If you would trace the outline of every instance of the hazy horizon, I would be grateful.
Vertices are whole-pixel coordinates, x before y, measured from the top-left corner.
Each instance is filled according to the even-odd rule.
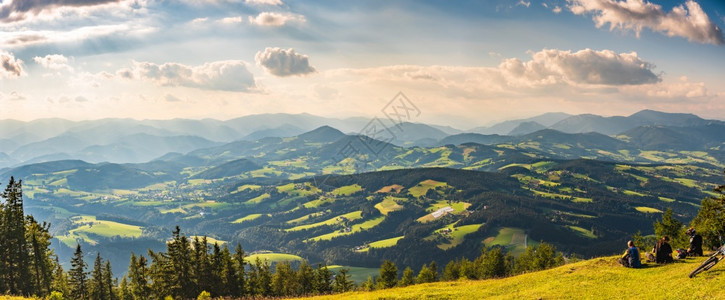
[[[231,119],[245,115],[269,113],[305,113],[334,118],[377,117],[388,102],[402,91],[421,112],[416,122],[467,128],[559,111],[571,114],[628,115],[644,109],[695,114],[708,119],[721,119],[725,112],[725,53],[723,32],[725,3],[713,0],[654,1],[634,0],[513,0],[445,2],[423,1],[310,2],[277,0],[220,0],[167,2],[119,0],[98,0],[69,4],[41,1],[23,5],[17,0],[0,3],[0,105],[11,109],[0,110],[0,119],[32,120],[51,117],[75,120],[114,118],[153,119]]]

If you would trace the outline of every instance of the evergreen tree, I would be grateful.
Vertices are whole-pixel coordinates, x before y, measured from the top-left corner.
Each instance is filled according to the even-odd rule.
[[[398,271],[397,266],[393,262],[388,260],[384,260],[381,266],[379,273],[378,281],[378,285],[381,289],[385,289],[393,287],[397,284],[397,279]]]
[[[308,295],[312,294],[315,290],[315,273],[313,269],[309,265],[306,261],[303,261],[300,266],[298,272],[298,279],[300,286],[300,293],[303,295]]]
[[[53,272],[52,291],[55,291],[67,296],[70,295],[68,280],[66,274],[58,260],[57,255],[55,258],[55,268]]]
[[[171,261],[167,253],[159,252],[149,251],[148,253],[152,263],[148,267],[148,271],[147,273],[151,283],[148,287],[149,287],[150,294],[156,298],[163,298],[167,296],[174,296],[179,297],[179,290],[176,286],[175,280],[177,276],[174,271]]]
[[[484,279],[489,278],[495,278],[507,276],[510,272],[506,256],[501,247],[496,247],[487,251],[484,249],[481,256],[476,261],[474,264],[477,270],[478,278]]]
[[[684,232],[685,231],[684,224],[678,220],[674,218],[672,209],[668,207],[663,214],[662,219],[658,220],[653,224],[654,230],[658,240],[667,235],[670,239],[670,243],[674,248],[686,246],[686,240]]]
[[[124,276],[121,281],[119,288],[119,299],[122,300],[134,300],[134,298],[129,286],[126,275]]]
[[[3,278],[0,282],[3,284],[2,288],[12,295],[29,295],[34,292],[32,287],[33,281],[28,266],[31,266],[26,235],[25,217],[23,208],[22,185],[22,180],[15,181],[12,176],[1,197],[5,199],[3,207],[2,220],[2,226],[0,229],[2,239],[0,246],[2,250],[1,256],[3,268],[0,271]]]
[[[208,253],[208,245],[206,235],[200,239],[199,237],[195,237],[193,243],[194,254],[193,255],[193,271],[195,280],[197,284],[197,293],[203,290],[209,292],[212,288],[212,281],[210,261]]]
[[[30,253],[30,261],[32,261],[32,270],[34,281],[34,285],[33,294],[40,296],[48,295],[51,291],[53,267],[53,252],[49,249],[52,237],[49,232],[50,224],[44,222],[40,224],[31,216],[27,216],[26,221],[27,233],[27,237]]]
[[[408,286],[414,284],[414,271],[408,266],[404,269],[403,274],[401,279],[398,283],[399,286]]]
[[[337,272],[339,273],[335,278],[334,288],[333,291],[337,293],[343,293],[352,290],[354,287],[354,282],[350,281],[349,269],[342,268]]]
[[[221,251],[221,248],[216,241],[212,247],[212,253],[210,259],[210,280],[211,278],[210,291],[211,295],[215,297],[219,296],[223,288],[224,288],[222,275],[224,266],[223,263],[223,259]]]
[[[130,279],[130,288],[131,294],[135,300],[147,299],[151,296],[150,289],[148,282],[148,276],[147,261],[145,257],[141,256],[137,259],[134,253],[132,253],[131,259],[128,272],[128,275]]]
[[[228,247],[224,246],[221,252],[222,269],[221,271],[222,291],[220,291],[221,295],[226,297],[239,296],[239,287],[237,275],[232,257]]]
[[[107,289],[104,284],[103,271],[102,260],[99,252],[97,255],[93,266],[92,277],[89,283],[89,293],[90,299],[97,300],[108,300],[106,293]]]
[[[425,264],[423,264],[416,279],[416,283],[420,284],[421,283],[426,283],[435,282],[437,277],[433,270],[432,270]]]
[[[442,276],[442,280],[445,281],[454,281],[459,279],[461,273],[460,268],[460,264],[458,260],[452,260],[448,262],[444,268]]]
[[[167,280],[170,285],[171,293],[177,297],[188,298],[192,298],[199,294],[198,288],[193,279],[191,249],[190,241],[185,235],[181,235],[179,226],[176,226],[175,230],[172,232],[173,238],[171,242],[167,244],[167,253],[168,259],[163,260],[164,263],[171,264],[161,268],[162,273],[170,272],[171,273]],[[198,250],[202,251],[206,251],[205,244],[203,248]],[[206,276],[206,274],[198,274],[198,276]],[[201,277],[196,277],[198,283]]]
[[[316,271],[315,278],[315,289],[318,294],[327,294],[332,292],[332,287],[333,273],[328,269],[327,265],[323,265],[318,263],[318,267]]]
[[[299,294],[299,285],[296,279],[297,275],[289,262],[285,261],[276,264],[276,268],[275,273],[272,278],[271,286],[272,294],[277,297],[292,296]]]
[[[365,291],[374,291],[376,287],[374,279],[369,275],[366,280],[361,284],[360,288]]]
[[[236,273],[236,278],[238,282],[236,286],[237,294],[234,294],[234,296],[241,297],[246,295],[247,286],[246,281],[246,271],[245,269],[246,263],[244,259],[246,255],[245,252],[240,244],[237,244],[232,262],[234,265],[234,269]]]
[[[115,288],[117,282],[118,281],[114,282],[110,261],[106,259],[103,271],[103,284],[106,289],[104,292],[105,299],[114,300],[118,300],[118,294]]]
[[[86,265],[83,259],[83,255],[80,244],[78,244],[75,252],[73,257],[71,261],[71,268],[69,272],[69,283],[70,295],[72,299],[83,300],[88,298],[87,292],[86,271]]]

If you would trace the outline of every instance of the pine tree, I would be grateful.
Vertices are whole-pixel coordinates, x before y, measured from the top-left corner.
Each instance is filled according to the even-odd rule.
[[[246,263],[244,259],[246,255],[245,252],[240,244],[236,244],[235,253],[233,259],[234,268],[236,273],[236,278],[238,282],[236,286],[238,293],[233,296],[242,297],[246,295],[247,286],[246,277],[246,271],[245,269]]]
[[[222,268],[221,274],[223,290],[220,292],[223,297],[231,297],[239,295],[239,281],[237,277],[237,274],[231,254],[228,247],[224,246],[221,252]]]
[[[52,237],[49,232],[50,224],[44,222],[40,224],[31,216],[26,217],[27,236],[30,253],[30,261],[32,261],[32,268],[35,288],[33,294],[40,296],[50,295],[51,287],[53,279],[53,252],[49,249]]]
[[[129,287],[128,281],[126,276],[124,276],[121,281],[119,288],[119,299],[122,300],[134,300],[133,295]]]
[[[366,280],[361,284],[360,288],[365,291],[374,291],[376,287],[374,279],[369,275]]]
[[[508,268],[506,257],[503,251],[500,247],[496,247],[487,251],[484,249],[481,256],[476,261],[474,264],[479,278],[483,279],[490,278],[494,278],[507,276],[510,272]]]
[[[277,297],[292,296],[299,294],[299,286],[297,280],[297,272],[295,272],[289,262],[285,261],[276,264],[275,272],[272,278],[271,286],[272,294]]]
[[[349,269],[341,268],[338,272],[339,274],[335,278],[334,288],[333,291],[337,293],[341,293],[349,291],[354,288],[354,282],[350,281]]]
[[[210,292],[213,297],[218,297],[224,288],[222,275],[224,266],[223,263],[223,258],[221,252],[221,248],[216,241],[212,247],[212,253],[210,259],[210,277],[211,281],[210,288]]]
[[[435,282],[436,280],[436,276],[434,272],[425,264],[424,263],[420,270],[416,279],[416,283],[420,284],[422,283],[426,283]]]
[[[327,265],[318,264],[318,267],[315,274],[315,289],[318,294],[329,294],[332,290],[332,281],[333,273],[328,269]]]
[[[203,238],[195,237],[193,243],[193,247],[194,251],[193,256],[193,268],[194,278],[197,284],[197,294],[203,291],[209,291],[212,287],[211,269],[208,251],[207,239],[205,235]]]
[[[300,293],[303,295],[308,295],[312,294],[315,290],[315,276],[314,271],[306,261],[303,261],[300,266],[298,270],[298,279],[300,286]]]
[[[70,295],[71,299],[84,300],[88,298],[87,292],[86,269],[86,265],[83,259],[83,255],[80,244],[78,244],[75,252],[73,257],[71,261],[71,268],[69,272],[69,283]]]
[[[397,266],[393,262],[388,260],[384,260],[381,266],[379,275],[378,280],[378,285],[381,289],[385,289],[393,287],[397,284],[397,277],[398,271]]]
[[[408,286],[414,284],[414,271],[408,266],[407,265],[403,272],[402,278],[401,279],[398,283],[398,285],[404,287],[404,286]]]
[[[151,295],[156,298],[163,298],[167,296],[180,296],[174,293],[179,291],[175,287],[175,282],[176,274],[174,272],[171,261],[167,253],[159,252],[155,252],[149,249],[148,253],[152,263],[148,267],[148,280],[149,278],[151,283],[149,286],[149,290]]]
[[[664,236],[668,236],[670,239],[670,243],[674,248],[679,247],[685,246],[687,242],[686,241],[684,224],[678,220],[674,218],[672,209],[668,207],[663,214],[661,220],[657,220],[653,225],[655,233],[658,239]]]
[[[130,277],[130,290],[132,295],[135,300],[148,299],[150,296],[150,289],[148,285],[148,275],[147,262],[146,258],[142,256],[136,257],[134,253],[132,253],[131,259],[128,272],[128,276]]]
[[[57,255],[55,258],[55,268],[53,272],[53,278],[51,290],[54,291],[59,292],[63,295],[68,296],[70,295],[68,280],[67,276],[58,260]]]
[[[179,226],[177,226],[173,232],[173,240],[167,244],[168,263],[170,263],[171,273],[169,279],[171,286],[172,294],[178,297],[187,298],[192,298],[198,295],[197,286],[192,277],[191,245],[189,240],[185,235],[181,235]],[[199,277],[196,279],[198,284]]]
[[[106,259],[103,271],[103,284],[106,289],[104,292],[106,299],[113,300],[117,300],[118,296],[117,292],[115,288],[117,285],[113,278],[110,261]]]
[[[102,260],[99,252],[94,262],[91,280],[90,279],[89,286],[89,293],[90,299],[97,300],[108,300],[105,293],[107,289],[104,284]]]
[[[6,200],[3,206],[2,223],[2,243],[0,246],[3,250],[1,254],[4,261],[4,273],[3,286],[8,293],[14,295],[29,295],[34,292],[32,287],[33,281],[29,271],[30,261],[26,236],[25,216],[23,208],[22,185],[22,180],[15,181],[12,176],[1,197]]]

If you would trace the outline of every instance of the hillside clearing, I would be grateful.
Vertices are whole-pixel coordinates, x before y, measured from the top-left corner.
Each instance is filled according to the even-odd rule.
[[[566,265],[549,270],[530,273],[506,278],[475,281],[466,280],[450,282],[441,282],[369,292],[354,292],[336,295],[313,297],[313,299],[482,299],[619,299],[631,296],[640,299],[725,299],[725,292],[722,288],[725,284],[725,266],[718,265],[692,279],[688,278],[688,273],[701,263],[705,258],[686,259],[673,264],[663,265],[646,264],[644,268],[636,269],[624,268],[616,262],[616,256],[588,260]]]

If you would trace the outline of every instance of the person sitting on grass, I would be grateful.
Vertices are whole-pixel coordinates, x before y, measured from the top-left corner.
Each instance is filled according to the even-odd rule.
[[[625,252],[623,256],[619,259],[619,263],[626,267],[637,268],[641,267],[640,256],[639,251],[631,240],[627,242],[628,249]]]
[[[702,256],[703,254],[702,244],[703,240],[701,235],[697,234],[694,228],[689,228],[686,232],[686,234],[690,236],[690,244],[688,249],[687,250],[688,256]]]
[[[656,244],[655,249],[655,262],[659,264],[670,263],[674,262],[672,255],[673,250],[669,244],[669,236],[663,236],[663,238]]]

